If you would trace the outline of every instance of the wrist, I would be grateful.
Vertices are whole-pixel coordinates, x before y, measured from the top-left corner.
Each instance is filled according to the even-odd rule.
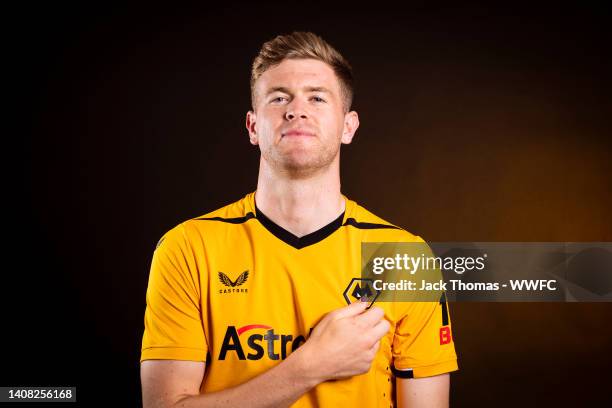
[[[308,347],[306,343],[289,355],[288,360],[291,360],[294,371],[295,378],[304,382],[304,385],[310,389],[327,380],[322,374],[321,375],[319,364],[312,354],[312,350]]]

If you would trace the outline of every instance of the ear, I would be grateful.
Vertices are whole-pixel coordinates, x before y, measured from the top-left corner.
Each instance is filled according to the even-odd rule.
[[[341,141],[344,144],[350,144],[353,138],[355,133],[359,126],[359,120],[357,112],[351,111],[345,114],[343,131]]]
[[[254,145],[258,145],[258,138],[256,130],[256,114],[252,111],[248,111],[246,117],[246,127],[249,134],[249,139],[251,144]]]

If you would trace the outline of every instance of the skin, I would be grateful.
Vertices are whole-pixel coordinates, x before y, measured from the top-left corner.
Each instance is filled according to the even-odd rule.
[[[250,142],[261,149],[259,176],[255,199],[259,208],[272,220],[297,236],[303,236],[325,226],[343,212],[345,204],[340,192],[340,144],[350,144],[359,125],[358,113],[352,111],[346,112],[339,82],[332,68],[323,62],[309,59],[286,60],[263,73],[255,85],[255,110],[247,113],[246,124]],[[302,129],[309,135],[287,135],[288,131]]]
[[[264,72],[255,84],[254,110],[247,113],[246,122],[250,142],[260,148],[261,154],[258,182],[255,197],[258,208],[276,223],[297,236],[303,236],[319,229],[338,217],[345,210],[345,203],[340,191],[340,144],[350,144],[359,125],[358,113],[345,110],[339,82],[331,67],[320,61],[309,59],[286,60]],[[367,373],[379,347],[379,341],[389,331],[390,325],[385,319],[382,309],[375,307],[366,310],[366,303],[356,303],[329,313],[317,324],[306,342],[277,366],[241,385],[218,392],[199,394],[206,363],[174,360],[147,360],[140,365],[144,407],[240,407],[248,400],[251,407],[286,407],[320,383]],[[397,402],[399,407],[448,407],[449,375],[417,379],[397,379]]]

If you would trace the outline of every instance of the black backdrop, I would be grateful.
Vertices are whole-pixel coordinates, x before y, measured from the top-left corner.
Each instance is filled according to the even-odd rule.
[[[325,37],[351,61],[356,75],[356,105],[362,124],[352,145],[342,149],[343,192],[379,215],[431,241],[612,241],[611,125],[609,15],[601,8],[562,8],[558,5],[491,7],[461,6],[331,5],[323,2],[258,4],[254,2],[190,6],[31,5],[5,13],[6,123],[12,124],[4,138],[5,219],[4,270],[2,276],[2,359],[0,385],[76,385],[80,405],[91,406],[106,401],[122,407],[140,405],[139,359],[149,262],[157,238],[177,223],[232,202],[255,188],[259,152],[249,144],[243,122],[249,106],[249,66],[261,43],[280,33],[309,29]],[[455,406],[488,406],[595,405],[610,400],[610,304],[452,304],[452,310],[461,370],[453,375],[452,402]]]

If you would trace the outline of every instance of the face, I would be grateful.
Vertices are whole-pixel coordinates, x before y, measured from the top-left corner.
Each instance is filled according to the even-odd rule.
[[[262,74],[255,84],[255,111],[248,112],[246,123],[251,143],[260,147],[262,159],[275,169],[301,173],[309,173],[326,167],[339,160],[340,143],[349,144],[359,124],[357,112],[344,112],[340,84],[332,68],[324,62],[312,59],[287,59]]]

